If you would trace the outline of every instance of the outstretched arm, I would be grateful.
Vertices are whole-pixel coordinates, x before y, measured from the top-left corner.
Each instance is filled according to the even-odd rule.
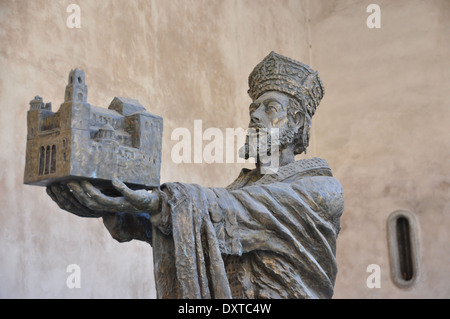
[[[121,242],[136,239],[150,242],[151,238],[151,230],[150,215],[157,213],[159,209],[159,193],[142,190],[133,191],[117,179],[113,181],[113,186],[124,196],[116,197],[105,196],[102,192],[87,181],[75,182],[77,181],[68,182],[67,185],[54,185],[47,187],[47,192],[52,199],[57,203],[60,208],[70,212],[78,216],[95,218],[102,217],[106,227],[114,238]]]

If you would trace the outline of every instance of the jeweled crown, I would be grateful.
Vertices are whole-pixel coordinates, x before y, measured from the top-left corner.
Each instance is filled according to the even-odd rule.
[[[308,66],[300,62],[276,53],[272,51],[269,55],[264,58],[254,69],[249,76],[249,88],[248,93],[253,100],[257,99],[259,96],[268,91],[277,91],[289,94],[304,104],[310,116],[313,116],[324,94],[324,88],[321,80],[317,72],[313,70]]]

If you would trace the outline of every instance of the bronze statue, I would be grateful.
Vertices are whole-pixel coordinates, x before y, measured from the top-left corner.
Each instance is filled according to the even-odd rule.
[[[256,156],[256,168],[252,170],[244,169],[232,184],[224,188],[206,188],[194,184],[166,183],[150,192],[146,190],[132,190],[118,179],[113,179],[113,185],[122,196],[108,196],[87,181],[70,181],[47,186],[48,195],[63,209],[82,217],[101,217],[112,237],[121,242],[137,239],[152,244],[157,294],[158,298],[332,298],[337,269],[336,260],[336,239],[340,229],[340,218],[344,206],[342,186],[333,176],[326,161],[318,158],[295,160],[295,155],[305,152],[309,143],[311,120],[323,96],[323,86],[317,72],[299,62],[272,52],[249,75],[249,94],[253,101],[250,106],[250,127],[256,135],[262,130],[279,129],[279,139],[267,141],[278,146],[276,161],[280,167],[269,173],[263,170],[275,155],[264,152],[252,154],[252,139],[248,138],[243,153],[245,157]]]

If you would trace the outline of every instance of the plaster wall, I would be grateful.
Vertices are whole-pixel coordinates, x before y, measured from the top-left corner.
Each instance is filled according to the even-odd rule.
[[[315,119],[315,152],[330,162],[336,176],[342,183],[345,194],[345,210],[342,220],[342,229],[338,242],[339,273],[334,298],[450,298],[450,284],[447,278],[450,271],[450,259],[447,246],[450,221],[450,148],[450,135],[448,131],[450,123],[450,99],[448,92],[450,85],[450,1],[375,1],[381,7],[381,29],[368,29],[365,20],[369,13],[362,16],[356,12],[364,12],[371,1],[311,1],[310,11],[313,67],[319,70],[326,87],[326,94]],[[412,214],[416,222],[419,260],[417,281],[409,289],[401,289],[394,284],[391,277],[387,230],[387,222],[390,215],[396,210],[405,210]],[[380,266],[380,288],[368,289],[366,281],[371,274],[366,268],[373,263]]]

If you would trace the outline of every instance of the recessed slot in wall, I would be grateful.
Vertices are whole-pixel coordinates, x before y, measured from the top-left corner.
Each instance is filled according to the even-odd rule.
[[[406,288],[412,286],[417,280],[419,272],[417,233],[417,227],[414,216],[410,212],[404,211],[396,211],[389,216],[388,223],[388,237],[390,257],[392,278],[395,284],[402,288]]]

